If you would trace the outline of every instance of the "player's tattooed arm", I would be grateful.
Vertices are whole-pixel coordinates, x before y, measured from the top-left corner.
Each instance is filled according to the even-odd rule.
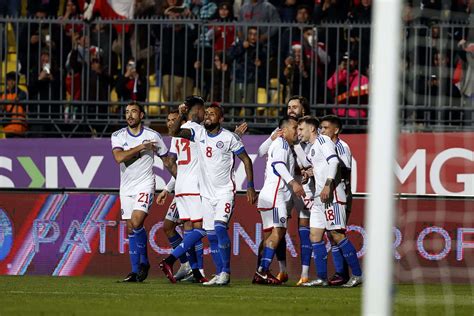
[[[118,164],[123,162],[129,165],[135,161],[139,158],[140,158],[140,152],[146,150],[151,150],[155,151],[156,149],[156,142],[146,142],[144,143],[139,145],[133,148],[127,150],[123,150],[119,148],[113,149],[113,153],[114,158]]]
[[[330,204],[332,201],[333,197],[334,183],[334,179],[328,178],[323,189],[320,194],[320,198],[322,202],[326,204]]]
[[[161,158],[165,167],[170,173],[172,176],[176,178],[177,172],[176,157],[174,156],[167,156]]]
[[[257,196],[256,192],[254,188],[254,184],[253,179],[254,181],[253,172],[253,166],[252,161],[245,150],[238,155],[238,156],[244,165],[247,179],[247,200],[250,204],[254,204],[257,200]]]

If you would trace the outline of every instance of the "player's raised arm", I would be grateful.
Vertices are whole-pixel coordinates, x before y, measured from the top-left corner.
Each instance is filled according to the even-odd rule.
[[[170,126],[169,130],[169,134],[174,137],[178,137],[193,140],[194,136],[194,131],[191,129],[185,128],[181,128],[182,122],[183,121],[187,122],[187,117],[186,117],[188,110],[187,106],[185,104],[181,104],[179,107],[179,113],[182,118],[183,119],[177,120]]]
[[[267,154],[270,147],[270,146],[274,140],[283,135],[281,134],[283,133],[281,129],[276,129],[271,135],[271,136],[266,139],[260,146],[257,153],[259,157],[262,157],[266,155]]]

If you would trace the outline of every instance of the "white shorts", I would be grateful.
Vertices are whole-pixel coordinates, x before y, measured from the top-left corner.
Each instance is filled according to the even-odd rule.
[[[121,209],[121,215],[123,220],[131,219],[132,213],[133,211],[138,210],[147,213],[153,202],[154,198],[154,190],[152,189],[150,190],[141,192],[135,195],[130,196],[126,195],[120,195]]]
[[[346,208],[344,204],[334,203],[328,208],[322,203],[318,197],[315,201],[311,210],[310,225],[311,228],[316,228],[330,230],[337,230],[346,228]]]
[[[179,217],[179,214],[175,199],[173,199],[167,211],[165,218],[165,220],[167,220],[177,224],[181,224],[182,222]]]
[[[289,209],[289,213],[288,217],[291,217],[291,212],[293,207],[298,215],[298,218],[307,219],[311,218],[310,217],[310,211],[312,207],[313,203],[313,199],[311,198],[304,198],[297,197],[293,194],[290,203],[291,203],[291,207],[287,208]]]
[[[218,199],[213,199],[213,200],[203,197],[202,198],[203,222],[203,229],[208,230],[214,230],[214,222],[219,221],[228,224],[232,216],[234,209],[234,195],[228,195],[222,197]]]
[[[288,216],[288,203],[275,203],[275,207],[271,210],[260,211],[260,213],[262,220],[263,231],[266,232],[270,231],[274,228],[287,228]]]
[[[185,195],[181,196],[177,195],[175,197],[176,204],[179,211],[179,218],[183,221],[187,221],[191,220],[193,222],[198,222],[203,220],[203,215],[202,204],[200,195]]]

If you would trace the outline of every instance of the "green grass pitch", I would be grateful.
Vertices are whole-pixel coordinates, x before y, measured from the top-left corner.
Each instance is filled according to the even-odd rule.
[[[119,315],[240,315],[360,315],[362,288],[347,289],[337,288],[300,288],[288,285],[275,287],[252,285],[249,280],[232,280],[231,286],[207,288],[197,284],[180,284],[172,285],[163,278],[152,278],[143,283],[133,284],[118,284],[114,278],[79,277],[0,276],[0,315],[94,315],[98,314]],[[395,300],[394,310],[396,315],[474,315],[473,290],[472,285],[449,285],[443,287],[439,285],[397,285],[394,290]]]

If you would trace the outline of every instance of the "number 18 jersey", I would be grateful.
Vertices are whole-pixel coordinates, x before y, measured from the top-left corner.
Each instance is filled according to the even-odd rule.
[[[175,187],[175,195],[199,195],[200,192],[199,187],[199,179],[201,174],[199,167],[199,149],[196,143],[187,139],[182,138],[172,137],[170,152],[177,156],[177,175]],[[192,121],[188,121],[180,127],[184,128],[188,128],[190,129],[195,128],[200,125]]]

